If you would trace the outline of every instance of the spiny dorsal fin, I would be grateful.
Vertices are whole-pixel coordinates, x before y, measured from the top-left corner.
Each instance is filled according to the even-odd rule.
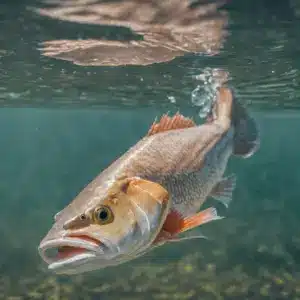
[[[197,126],[194,121],[190,118],[185,117],[178,112],[172,117],[171,117],[166,114],[164,114],[161,118],[159,122],[154,121],[147,134],[147,136],[155,135],[156,134],[161,132],[168,131],[176,129],[182,129]]]

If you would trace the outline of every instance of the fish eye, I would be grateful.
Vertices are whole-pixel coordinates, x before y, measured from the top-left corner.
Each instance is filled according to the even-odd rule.
[[[94,212],[94,221],[99,224],[102,225],[108,224],[112,222],[114,218],[113,214],[111,210],[108,206],[101,206],[97,208],[96,208]]]

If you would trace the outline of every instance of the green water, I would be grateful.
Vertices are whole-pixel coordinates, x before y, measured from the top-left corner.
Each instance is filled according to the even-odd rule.
[[[144,67],[121,67],[117,68],[76,66],[68,62],[43,57],[36,49],[39,42],[48,39],[82,36],[96,37],[97,31],[94,27],[46,20],[33,15],[25,9],[26,0],[9,2],[0,6],[1,21],[0,32],[0,102],[0,196],[1,200],[0,219],[0,299],[205,299],[284,299],[293,300],[300,299],[300,235],[299,231],[300,187],[300,147],[298,129],[300,125],[299,102],[299,40],[300,34],[297,13],[297,1],[281,3],[276,1],[235,2],[227,8],[230,33],[220,54],[215,56],[187,55],[165,63]],[[232,203],[227,210],[214,200],[210,200],[226,218],[204,226],[200,230],[210,240],[194,240],[164,246],[130,263],[78,276],[67,277],[50,274],[37,252],[37,246],[52,224],[54,214],[65,206],[91,180],[112,161],[144,135],[154,118],[169,110],[179,110],[198,119],[199,108],[191,103],[191,93],[199,83],[190,77],[202,73],[208,68],[220,68],[230,73],[230,83],[256,119],[261,130],[261,148],[254,156],[246,160],[232,157],[225,174],[236,173],[238,180]]]

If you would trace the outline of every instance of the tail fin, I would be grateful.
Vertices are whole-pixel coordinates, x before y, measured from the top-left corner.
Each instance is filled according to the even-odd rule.
[[[258,150],[260,144],[259,131],[257,125],[255,121],[249,114],[246,108],[242,106],[239,102],[231,89],[227,87],[223,86],[218,89],[218,98],[207,117],[207,122],[218,122],[226,131],[230,126],[234,126],[234,131],[233,154],[245,158],[249,157],[253,154]]]
[[[231,91],[233,98],[232,120],[232,124],[235,129],[234,138],[234,142],[233,151],[234,155],[243,157],[244,158],[250,157],[252,155],[257,151],[260,145],[259,129],[258,128],[256,122],[249,114],[247,110],[237,99],[232,90]]]

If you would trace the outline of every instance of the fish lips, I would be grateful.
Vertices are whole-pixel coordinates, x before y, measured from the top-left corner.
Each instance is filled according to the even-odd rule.
[[[42,241],[38,248],[39,253],[42,258],[48,265],[48,269],[52,270],[58,273],[65,269],[72,268],[89,260],[94,259],[104,254],[104,250],[105,246],[101,243],[94,239],[88,237],[88,239],[83,237],[69,236],[58,238]]]

